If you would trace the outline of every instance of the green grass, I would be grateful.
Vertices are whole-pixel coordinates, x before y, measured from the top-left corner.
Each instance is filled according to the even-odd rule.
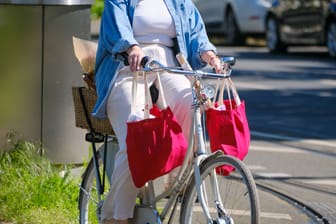
[[[63,167],[53,165],[51,162],[41,155],[41,150],[38,145],[25,141],[18,141],[15,145],[13,149],[5,152],[0,149],[0,222],[11,223],[23,223],[27,224],[34,223],[58,223],[78,223],[78,216],[77,201],[79,188],[78,187],[78,181],[70,176],[68,171],[62,178],[59,174]]]

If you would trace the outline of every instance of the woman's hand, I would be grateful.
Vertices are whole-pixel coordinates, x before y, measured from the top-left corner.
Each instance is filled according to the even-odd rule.
[[[205,51],[201,56],[202,59],[208,64],[215,69],[216,73],[222,73],[222,68],[221,61],[217,55],[212,51]]]
[[[126,51],[128,55],[128,61],[130,68],[131,71],[134,72],[138,70],[140,70],[140,65],[141,61],[144,56],[142,49],[137,45],[133,45]]]

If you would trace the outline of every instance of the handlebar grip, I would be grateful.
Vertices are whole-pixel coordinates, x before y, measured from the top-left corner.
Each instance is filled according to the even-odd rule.
[[[128,57],[128,56],[127,52],[121,52],[123,53],[119,53],[118,56],[119,60],[121,60],[124,64],[125,66],[129,66]],[[141,60],[140,65],[144,68],[147,63],[153,60],[148,56],[144,56]]]
[[[128,56],[127,52],[121,52],[123,53],[119,53],[120,57],[121,57],[121,61],[123,62],[125,66],[128,66],[129,64],[128,60]],[[119,59],[120,61],[120,58]]]
[[[144,56],[141,61],[140,66],[141,64],[142,68],[145,68],[146,64],[153,59],[150,58],[152,57],[146,56]]]

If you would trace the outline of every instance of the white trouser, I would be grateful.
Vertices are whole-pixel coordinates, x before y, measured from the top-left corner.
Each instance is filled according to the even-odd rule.
[[[107,114],[118,139],[120,150],[116,156],[115,167],[112,176],[112,183],[110,191],[105,200],[102,210],[102,220],[107,219],[126,219],[132,217],[134,205],[139,189],[135,187],[129,170],[126,146],[127,120],[131,112],[132,92],[132,81],[133,77],[127,66],[119,72],[119,73],[108,99],[107,108]],[[167,104],[172,110],[177,120],[181,125],[184,135],[188,138],[190,126],[192,97],[190,87],[190,82],[185,76],[165,73],[160,75],[161,80],[164,93]],[[170,48],[155,44],[143,46],[144,54],[153,58],[159,61],[164,65],[171,66],[176,66],[176,61],[175,56]],[[135,108],[140,111],[144,106],[144,87],[142,77],[139,77],[139,81]],[[156,75],[148,75],[148,79],[149,85],[155,83]]]

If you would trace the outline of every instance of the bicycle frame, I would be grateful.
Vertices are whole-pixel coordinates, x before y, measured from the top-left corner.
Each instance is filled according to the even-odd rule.
[[[203,197],[203,189],[200,172],[200,167],[203,160],[212,155],[206,151],[204,125],[202,121],[202,113],[201,109],[202,103],[199,97],[201,89],[196,89],[196,82],[202,81],[201,78],[204,77],[221,79],[230,77],[231,71],[231,67],[234,63],[234,58],[230,57],[222,59],[222,60],[228,67],[225,74],[218,74],[205,72],[203,71],[183,70],[175,68],[170,68],[163,66],[158,61],[149,61],[144,66],[144,72],[158,72],[163,71],[171,73],[180,74],[193,77],[195,79],[191,83],[192,95],[193,99],[192,106],[193,107],[192,114],[192,119],[187,153],[175,182],[168,190],[155,197],[154,192],[153,181],[148,182],[144,188],[145,194],[149,197],[142,202],[156,208],[156,202],[169,196],[168,202],[165,205],[160,215],[161,220],[164,220],[172,208],[171,217],[174,212],[176,203],[178,198],[191,178],[195,178],[198,199],[199,199],[204,213],[207,217],[208,223],[212,223],[212,221],[209,210],[206,204],[207,199]],[[217,183],[216,172],[214,171],[211,180],[215,197],[216,203],[220,213],[223,213],[223,206],[219,196],[218,184]],[[193,164],[190,162],[193,157]]]
[[[219,74],[195,70],[184,70],[181,68],[163,66],[158,62],[153,60],[145,62],[143,71],[152,73],[155,72],[165,72],[179,74],[194,78],[191,81],[192,97],[193,99],[191,103],[192,109],[191,115],[190,134],[188,141],[188,149],[186,155],[175,182],[170,188],[155,197],[154,190],[154,185],[153,181],[149,181],[141,190],[141,206],[156,209],[156,203],[162,199],[168,198],[159,216],[162,221],[168,217],[172,218],[179,198],[184,196],[189,183],[195,179],[197,195],[201,205],[203,213],[205,214],[209,223],[214,222],[211,218],[209,209],[207,205],[207,198],[204,198],[202,182],[200,169],[203,161],[217,157],[221,152],[219,151],[212,153],[206,151],[206,147],[204,125],[202,118],[202,106],[209,97],[202,97],[204,93],[202,87],[203,84],[202,77],[217,79],[229,78],[231,74],[231,67],[235,62],[234,57],[227,57],[222,59],[223,65],[223,74]],[[100,211],[103,201],[102,197],[105,185],[105,172],[112,171],[105,169],[110,165],[107,159],[107,147],[110,136],[97,133],[90,126],[90,131],[86,136],[86,140],[92,143],[93,158],[93,166],[95,175],[97,194],[97,201],[95,201],[98,207],[96,210],[97,215],[100,216]],[[219,191],[215,171],[213,171],[211,182],[215,198],[216,207],[219,215],[225,214],[222,203],[219,196]],[[103,170],[99,170],[99,156],[103,157]],[[97,150],[95,143],[104,143],[102,150]],[[92,199],[90,193],[85,191],[81,184],[81,190]]]

